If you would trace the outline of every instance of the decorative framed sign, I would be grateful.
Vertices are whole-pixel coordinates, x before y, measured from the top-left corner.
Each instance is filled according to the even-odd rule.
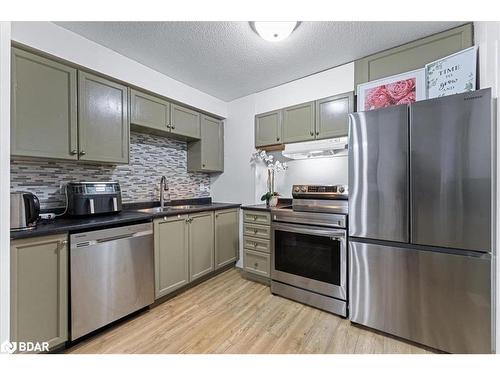
[[[357,111],[364,111],[388,107],[393,105],[408,104],[420,100],[425,99],[425,70],[424,68],[372,81],[358,85],[357,92]]]
[[[432,98],[450,95],[470,91],[475,91],[476,85],[477,47],[473,46],[425,65],[426,75],[426,84],[427,98]]]

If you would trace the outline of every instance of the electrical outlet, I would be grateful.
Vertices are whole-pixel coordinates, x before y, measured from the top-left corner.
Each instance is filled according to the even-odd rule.
[[[201,184],[199,186],[199,191],[202,192],[209,192],[209,186],[208,186]]]

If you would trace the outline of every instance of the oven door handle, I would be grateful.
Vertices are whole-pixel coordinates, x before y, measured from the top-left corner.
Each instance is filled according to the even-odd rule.
[[[321,227],[302,225],[288,224],[273,222],[272,227],[273,230],[277,230],[290,232],[303,234],[307,234],[326,237],[329,237],[340,240],[345,240],[346,236],[346,230],[340,229],[325,228]]]

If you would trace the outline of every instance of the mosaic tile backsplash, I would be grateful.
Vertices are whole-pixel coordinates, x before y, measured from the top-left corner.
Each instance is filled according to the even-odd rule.
[[[169,186],[171,199],[201,198],[210,196],[210,174],[187,172],[187,146],[186,142],[153,135],[130,132],[130,165],[99,165],[70,162],[42,160],[38,161],[11,160],[11,191],[29,191],[37,195],[43,209],[65,206],[65,199],[63,187],[67,182],[76,181],[119,181],[122,191],[122,199],[123,203],[154,201],[159,199],[159,184],[161,176],[165,174]]]

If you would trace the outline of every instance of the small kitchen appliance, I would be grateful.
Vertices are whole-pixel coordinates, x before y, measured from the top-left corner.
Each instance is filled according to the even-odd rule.
[[[72,182],[67,184],[67,213],[71,216],[85,216],[101,214],[116,213],[120,212],[122,208],[121,190],[118,182]]]
[[[292,206],[273,209],[271,213],[272,220],[271,249],[271,292],[345,317],[347,313],[347,236],[346,232],[347,222],[347,185],[320,186],[316,185],[293,185],[292,190]]]
[[[20,230],[26,230],[35,228],[40,212],[40,205],[37,196],[29,192],[12,192],[10,195],[10,229],[15,231]]]

